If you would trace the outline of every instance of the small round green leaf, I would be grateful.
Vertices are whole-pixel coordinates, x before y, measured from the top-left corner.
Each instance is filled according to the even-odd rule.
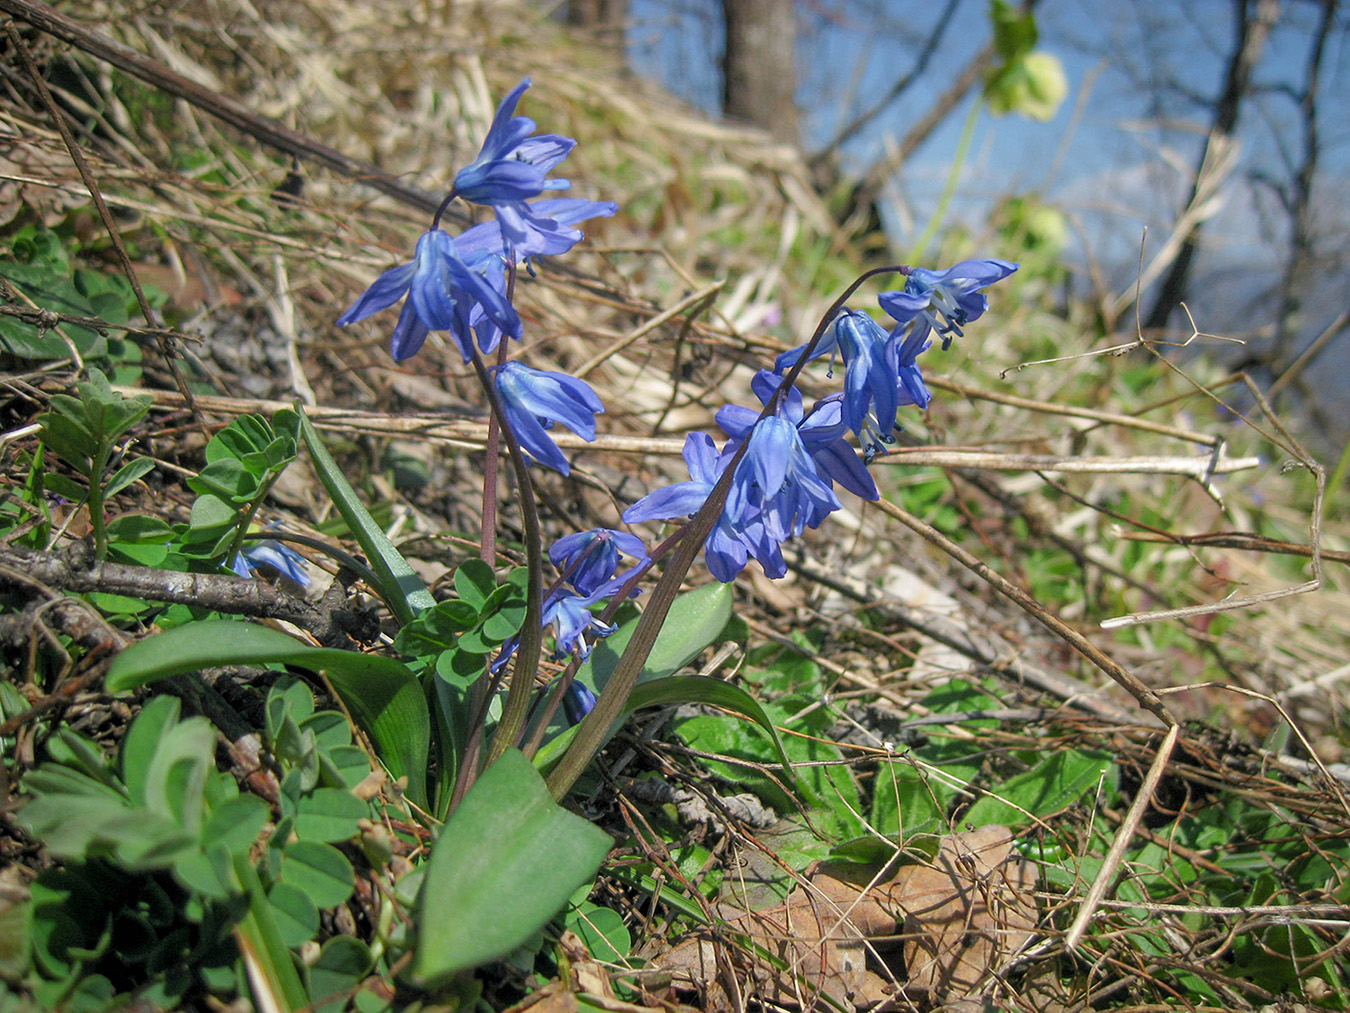
[[[343,841],[357,834],[357,821],[367,816],[369,812],[368,804],[344,790],[332,788],[318,788],[299,801],[294,831],[301,840],[325,842]]]
[[[297,887],[278,882],[268,893],[268,901],[275,924],[286,946],[297,947],[314,938],[319,928],[319,913],[316,906],[304,891]]]
[[[319,908],[330,908],[345,902],[353,894],[354,874],[351,864],[343,854],[331,845],[312,841],[296,841],[287,846],[283,853],[279,881],[302,890]]]

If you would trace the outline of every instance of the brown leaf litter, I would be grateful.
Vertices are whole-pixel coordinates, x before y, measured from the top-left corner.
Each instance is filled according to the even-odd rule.
[[[819,872],[783,904],[752,912],[722,907],[726,925],[715,935],[692,936],[652,962],[678,988],[723,991],[722,969],[733,967],[770,1001],[809,1009],[824,999],[844,1007],[871,1008],[879,1004],[946,1003],[970,997],[1031,938],[1038,916],[1032,892],[1038,877],[1034,866],[1015,852],[1013,833],[1003,826],[988,826],[944,837],[934,859],[901,866],[886,878]],[[903,966],[882,961],[898,948]],[[727,943],[731,935],[738,936],[737,945]]]

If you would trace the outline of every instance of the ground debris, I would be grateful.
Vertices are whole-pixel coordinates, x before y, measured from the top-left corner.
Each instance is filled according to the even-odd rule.
[[[782,905],[750,912],[724,907],[720,911],[726,922],[719,932],[690,937],[651,962],[678,987],[703,989],[719,978],[722,967],[734,967],[774,1002],[810,1009],[824,999],[862,1009],[888,1002],[952,1002],[977,995],[982,984],[1030,939],[1038,916],[1031,892],[1038,878],[1033,866],[1014,852],[1012,831],[1000,826],[988,826],[944,837],[934,859],[900,866],[888,879],[851,874],[844,878],[820,871]],[[903,962],[892,955],[898,939],[903,945]]]

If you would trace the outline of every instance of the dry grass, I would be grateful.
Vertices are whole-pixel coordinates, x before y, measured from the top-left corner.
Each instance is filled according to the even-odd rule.
[[[800,337],[863,263],[809,182],[800,156],[755,133],[710,122],[622,70],[612,54],[580,45],[531,5],[278,0],[256,8],[246,0],[189,6],[98,2],[70,7],[84,22],[304,134],[433,192],[476,152],[496,101],[525,72],[535,79],[522,111],[581,142],[568,165],[574,195],[619,202],[619,217],[595,223],[578,252],[522,284],[519,300],[531,362],[586,373],[609,407],[598,444],[561,443],[580,454],[573,481],[540,475],[550,529],[609,524],[656,480],[677,478],[682,432],[709,425],[718,405],[743,400],[753,368]],[[1310,843],[1350,830],[1335,778],[1319,782],[1318,764],[1343,760],[1350,608],[1343,565],[1350,542],[1343,497],[1324,520],[1321,546],[1333,555],[1317,593],[1258,600],[1309,579],[1306,557],[1268,551],[1276,541],[1309,546],[1313,484],[1278,421],[1201,358],[1157,360],[1153,345],[1106,349],[1086,320],[1054,311],[1048,282],[1028,277],[999,292],[977,338],[931,356],[940,371],[933,410],[907,428],[937,448],[1050,458],[1012,474],[893,454],[879,473],[890,494],[1016,584],[1027,586],[1181,716],[1233,728],[1233,744],[1187,731],[1165,775],[1181,792],[1227,792],[1309,818]],[[66,69],[55,81],[144,278],[167,290],[187,369],[214,392],[200,403],[209,424],[299,395],[340,443],[369,494],[392,504],[392,526],[432,580],[445,576],[474,532],[482,416],[471,375],[436,335],[414,361],[395,367],[385,349],[391,316],[339,330],[332,321],[377,272],[404,257],[425,216],[337,173],[301,163],[302,193],[282,203],[273,198],[293,168],[288,159],[185,105],[45,42],[45,59]],[[834,590],[796,573],[776,584],[749,576],[739,608],[759,640],[821,626],[837,703],[863,697],[909,719],[923,689],[975,669],[1004,677],[1010,707],[1053,708],[1030,725],[980,734],[986,755],[1068,741],[1110,750],[1141,773],[1156,756],[1156,726],[1105,676],[935,548],[924,546],[878,509],[856,506],[803,547],[803,568],[835,580]],[[59,223],[88,200],[62,144],[11,67],[0,95],[0,210]],[[143,438],[169,469],[191,469],[200,444],[176,395],[156,393],[155,429]],[[1122,929],[1089,958],[1134,989],[1167,973],[1129,948],[1139,903],[1117,913]],[[42,398],[73,375],[68,363],[8,378],[10,453]],[[1121,459],[1222,455],[1264,462],[1208,481],[1144,471]],[[309,531],[326,513],[315,484],[294,468],[268,515]],[[1236,613],[1205,613],[1105,634],[1098,625],[1115,615],[1220,603],[1229,595],[1259,598]],[[1264,541],[1187,546],[1177,536],[1256,531]],[[78,231],[92,260],[106,246],[92,217],[77,214]],[[1180,959],[1219,947],[1208,927],[1179,949]],[[163,366],[148,353],[146,385],[173,390]],[[1088,888],[1046,897],[1071,913]],[[1102,473],[1074,473],[1082,459],[1115,459]],[[1078,843],[1078,828],[1037,831]],[[1042,950],[1053,952],[1061,934],[1046,927]],[[873,611],[871,626],[859,628],[860,599]],[[184,497],[170,495],[160,509],[181,513]],[[1081,696],[1086,712],[1052,711]],[[1041,1008],[1080,1008],[1061,995]],[[1286,745],[1285,716],[1300,730]]]

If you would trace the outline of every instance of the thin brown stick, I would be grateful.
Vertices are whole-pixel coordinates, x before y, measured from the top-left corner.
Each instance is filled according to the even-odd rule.
[[[1113,880],[1125,853],[1163,775],[1180,731],[1180,726],[1174,723],[1169,728],[1142,784],[1113,841],[1112,845],[1079,910],[1065,937],[1064,945],[1070,952],[1077,948],[1091,920]]]
[[[875,504],[887,515],[898,521],[965,566],[1075,649],[1130,693],[1138,703],[1168,726],[1174,726],[1177,722],[1156,692],[1038,602],[1027,592],[994,571],[987,565],[923,521],[883,498]]]

